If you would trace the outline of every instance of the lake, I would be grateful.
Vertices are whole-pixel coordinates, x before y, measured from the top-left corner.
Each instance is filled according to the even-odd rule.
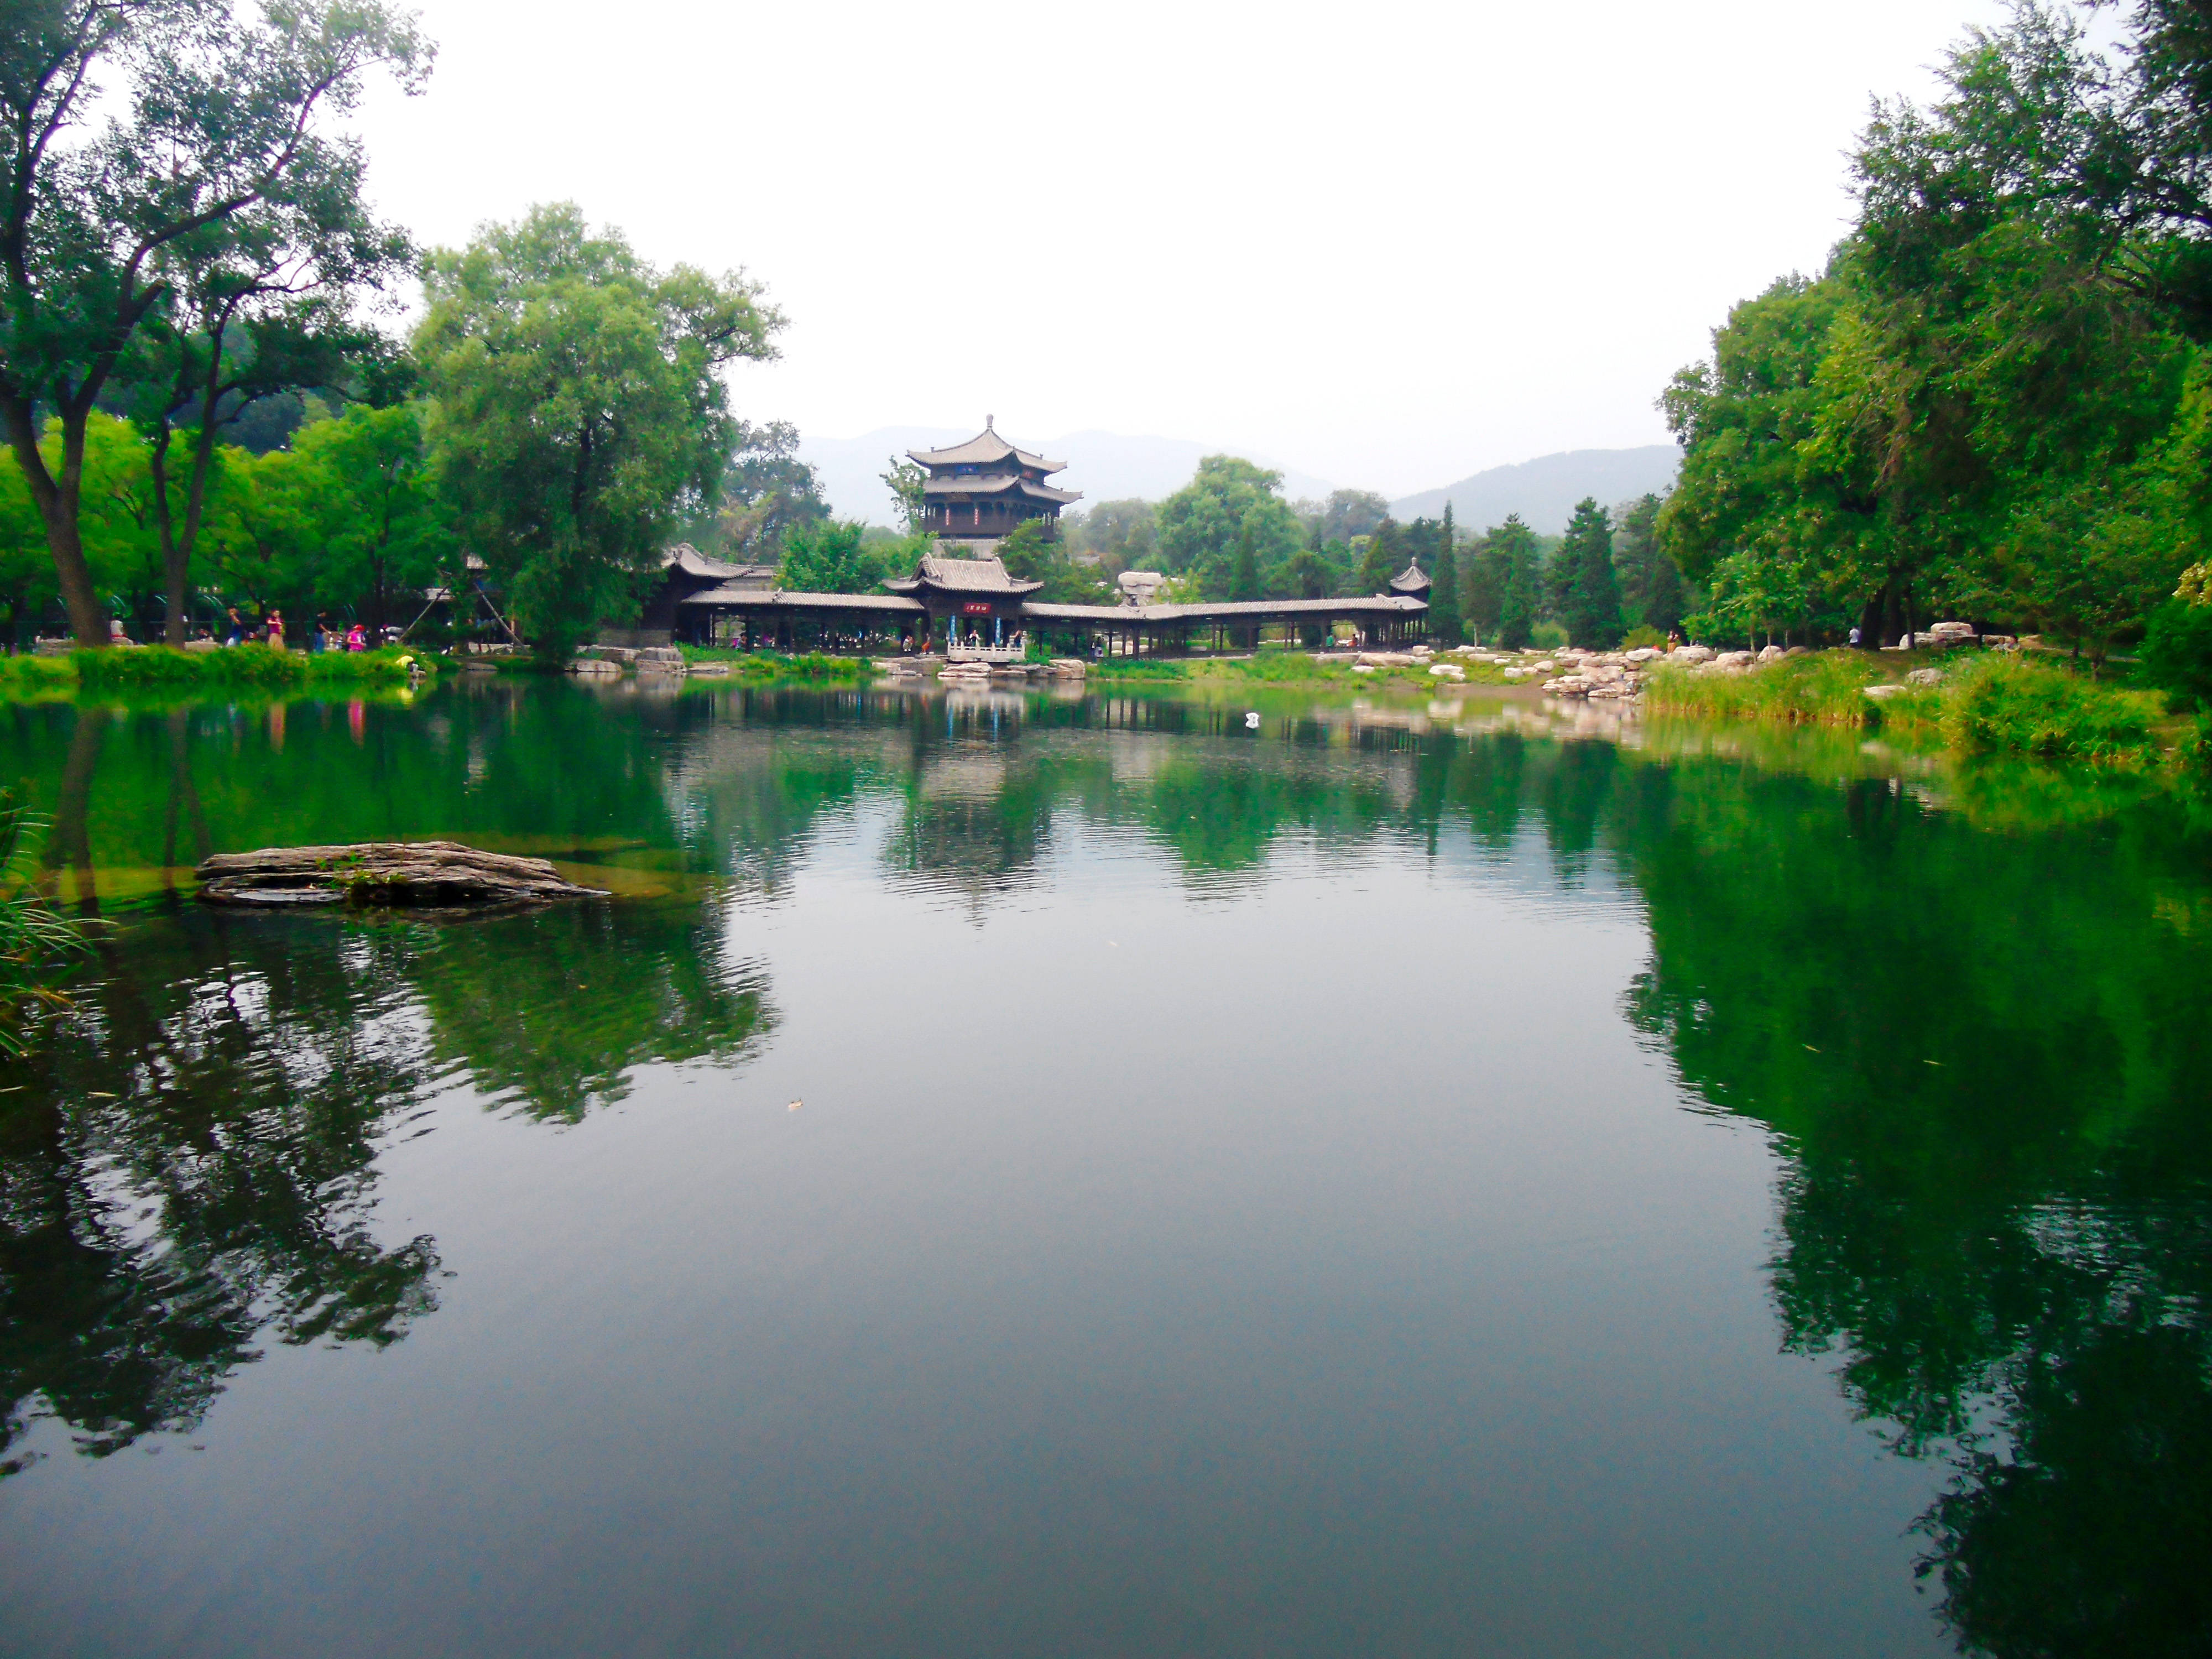
[[[1949,767],[1836,735],[1623,726],[1508,696],[1437,705],[580,685],[472,676],[404,702],[0,709],[0,770],[48,815],[55,886],[111,921],[47,1051],[0,1078],[0,1647],[11,1655],[1854,1655],[2201,1653],[2212,1638],[2211,840],[2184,805],[2117,779]],[[198,856],[264,845],[433,836],[550,857],[611,899],[463,922],[211,912],[184,896]]]

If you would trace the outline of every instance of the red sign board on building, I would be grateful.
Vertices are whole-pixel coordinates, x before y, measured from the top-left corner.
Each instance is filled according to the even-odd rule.
[[[988,603],[969,602],[962,605],[962,614],[971,617],[985,617],[992,614],[992,606]]]

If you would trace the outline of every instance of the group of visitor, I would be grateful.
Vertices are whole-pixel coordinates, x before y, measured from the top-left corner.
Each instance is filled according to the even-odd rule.
[[[224,647],[236,647],[249,641],[264,644],[277,653],[288,650],[286,625],[280,610],[270,608],[258,622],[249,625],[235,605],[225,607],[228,629]],[[305,639],[304,649],[310,653],[342,649],[357,653],[372,648],[368,632],[358,620],[352,623],[341,635],[333,628],[325,613],[318,613]]]

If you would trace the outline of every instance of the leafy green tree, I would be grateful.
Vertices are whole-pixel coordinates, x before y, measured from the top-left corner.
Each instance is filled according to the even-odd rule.
[[[1114,602],[1114,592],[1101,577],[1098,568],[1077,561],[1064,538],[1049,531],[1044,520],[1030,518],[999,541],[997,552],[1010,574],[1019,580],[1042,582],[1035,597],[1048,604],[1107,604]]]
[[[1357,538],[1373,535],[1390,516],[1389,503],[1381,495],[1367,491],[1340,489],[1332,492],[1322,510],[1318,526],[1322,541],[1336,540],[1348,544]]]
[[[800,592],[858,594],[874,591],[892,571],[884,554],[864,544],[865,526],[859,521],[822,521],[797,524],[787,532],[776,580],[781,587]]]
[[[398,614],[403,594],[410,598],[410,616],[421,606],[414,598],[453,565],[457,551],[445,502],[434,485],[423,432],[424,410],[416,403],[383,408],[356,406],[340,417],[311,422],[300,430],[291,451],[299,509],[316,544],[312,574],[313,598],[322,603],[356,606],[374,631],[410,618]],[[261,458],[262,477],[270,476],[267,458]]]
[[[1563,616],[1559,618],[1574,642],[1590,648],[1610,649],[1619,643],[1623,629],[1620,603],[1613,559],[1611,524],[1607,513],[1591,498],[1585,498],[1576,508],[1556,561],[1570,577]]]
[[[927,473],[920,465],[896,455],[889,458],[888,470],[879,477],[896,501],[903,524],[908,534],[920,533],[925,522]]]
[[[640,259],[617,231],[592,232],[573,204],[537,207],[519,224],[488,227],[468,249],[434,251],[424,267],[428,307],[416,339],[434,405],[430,434],[459,527],[482,556],[522,630],[544,658],[564,660],[597,623],[630,609],[684,507],[706,499],[718,483],[734,435],[720,369],[734,361],[769,359],[782,319],[741,273],[718,279],[688,265],[661,271]]]
[[[1171,574],[1191,574],[1207,597],[1226,597],[1234,586],[1238,542],[1249,522],[1254,538],[1254,556],[1263,592],[1273,590],[1279,574],[1306,540],[1305,530],[1291,507],[1280,496],[1281,475],[1237,457],[1219,455],[1203,458],[1191,483],[1161,503],[1156,514],[1162,566]]]
[[[374,0],[293,0],[242,20],[228,0],[40,0],[9,8],[0,27],[0,420],[41,520],[73,631],[83,645],[105,645],[108,634],[79,524],[88,420],[135,348],[152,345],[157,329],[188,336],[202,325],[178,287],[183,272],[266,268],[270,251],[358,206],[362,159],[356,143],[327,132],[328,119],[353,107],[367,75],[381,66],[412,92],[427,72],[432,52],[409,20]],[[112,126],[80,142],[69,141],[90,122],[106,67],[125,73]],[[46,414],[59,425],[59,465],[48,462],[40,442]]]
[[[1072,551],[1093,560],[1110,576],[1117,576],[1125,570],[1151,568],[1159,556],[1158,529],[1154,504],[1141,499],[1101,501],[1082,514],[1064,519],[1062,532]]]
[[[789,422],[775,422],[760,427],[739,421],[733,427],[734,451],[722,469],[716,513],[710,525],[702,525],[696,538],[731,559],[779,563],[785,535],[798,526],[823,524],[831,514],[813,466],[798,459],[799,432]]]
[[[1364,550],[1355,583],[1357,592],[1364,597],[1388,592],[1389,580],[1400,573],[1400,561],[1403,556],[1403,528],[1386,516],[1370,538]]]

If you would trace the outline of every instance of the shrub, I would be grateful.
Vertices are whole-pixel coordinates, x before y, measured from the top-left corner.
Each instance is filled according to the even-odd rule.
[[[2193,604],[2174,598],[2153,613],[2142,652],[2142,677],[2145,682],[2165,691],[2176,712],[2212,710],[2212,603]]]
[[[327,652],[312,653],[276,651],[264,645],[251,643],[210,651],[187,652],[161,646],[76,652],[71,659],[78,684],[88,689],[252,689],[274,691],[295,690],[316,684],[356,685],[404,684],[412,664],[431,672],[435,663],[424,653],[394,647],[366,653]]]
[[[1668,642],[1668,635],[1662,630],[1650,626],[1640,626],[1629,631],[1623,639],[1621,649],[1632,650],[1643,648],[1663,649]]]
[[[1547,622],[1537,624],[1531,632],[1531,643],[1538,650],[1553,652],[1565,648],[1570,642],[1567,630],[1556,623]]]
[[[2103,762],[2144,759],[2154,750],[2152,725],[2159,712],[2154,696],[2090,681],[2065,666],[2007,654],[1991,654],[1961,669],[1942,687],[1940,726],[1948,745],[1968,752],[2004,752]]]

